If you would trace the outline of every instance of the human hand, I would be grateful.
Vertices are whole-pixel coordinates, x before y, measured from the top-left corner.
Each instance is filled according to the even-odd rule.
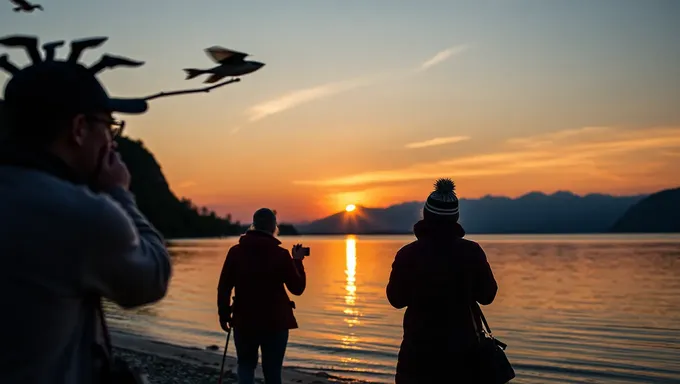
[[[294,245],[291,252],[294,260],[303,260],[305,257],[305,252],[302,246],[302,244],[297,244],[295,245]]]
[[[115,150],[115,146],[105,148],[102,158],[100,170],[96,180],[97,187],[105,191],[117,187],[121,187],[127,190],[130,184],[131,176],[127,167],[123,161],[119,153]]]
[[[225,318],[220,318],[220,325],[222,329],[226,332],[230,332],[230,325],[231,319],[229,318],[223,319]]]

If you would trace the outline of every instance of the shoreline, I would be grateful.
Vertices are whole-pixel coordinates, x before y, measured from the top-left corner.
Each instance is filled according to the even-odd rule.
[[[145,336],[111,329],[111,339],[114,349],[114,355],[122,358],[132,366],[139,368],[148,375],[150,384],[171,383],[184,383],[189,384],[216,383],[219,377],[219,371],[224,350],[224,346],[210,346],[203,348],[183,346],[170,343]],[[284,363],[282,378],[284,384],[327,384],[334,383],[357,384],[377,384],[369,382],[334,376],[322,371],[313,374],[286,367]],[[237,384],[235,352],[231,341],[230,346],[224,365],[223,384]],[[255,373],[256,382],[264,383],[260,363]]]

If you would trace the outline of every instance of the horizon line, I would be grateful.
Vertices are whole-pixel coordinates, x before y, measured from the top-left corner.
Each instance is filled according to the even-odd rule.
[[[617,198],[621,198],[644,197],[664,191],[678,189],[680,189],[680,185],[676,187],[664,188],[654,192],[626,194],[613,194],[597,192],[593,192],[582,194],[575,193],[567,190],[558,190],[552,193],[548,193],[540,191],[530,191],[515,197],[511,197],[503,195],[496,195],[488,194],[475,198],[468,198],[462,197],[458,200],[480,200],[486,198],[505,198],[509,200],[518,200],[529,195],[536,194],[551,197],[560,193],[565,194],[567,193],[579,198],[583,198],[595,195]],[[354,204],[357,210],[360,208],[367,209],[388,209],[397,206],[412,203],[417,203],[424,204],[425,200],[409,200],[384,206],[366,206],[359,204]],[[338,211],[321,217],[299,221],[290,221],[289,223],[294,225],[313,222],[319,220],[338,214],[344,214],[345,210],[340,210]]]

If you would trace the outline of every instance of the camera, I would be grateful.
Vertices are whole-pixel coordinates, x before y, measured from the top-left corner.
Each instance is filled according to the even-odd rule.
[[[295,246],[294,244],[294,249],[301,250],[303,255],[304,256],[306,257],[310,255],[310,248],[308,247],[304,247],[300,244],[296,244]]]

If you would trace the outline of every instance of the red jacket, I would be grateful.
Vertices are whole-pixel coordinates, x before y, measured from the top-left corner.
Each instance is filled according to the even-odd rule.
[[[289,251],[279,246],[281,242],[273,236],[264,232],[250,230],[240,238],[239,243],[231,247],[227,255],[222,269],[218,287],[218,309],[221,320],[232,316],[232,328],[247,331],[274,331],[298,328],[293,312],[293,304],[290,300],[284,286],[294,295],[300,296],[306,288],[306,276],[302,261],[292,259]],[[236,290],[232,309],[230,305],[232,289]]]

